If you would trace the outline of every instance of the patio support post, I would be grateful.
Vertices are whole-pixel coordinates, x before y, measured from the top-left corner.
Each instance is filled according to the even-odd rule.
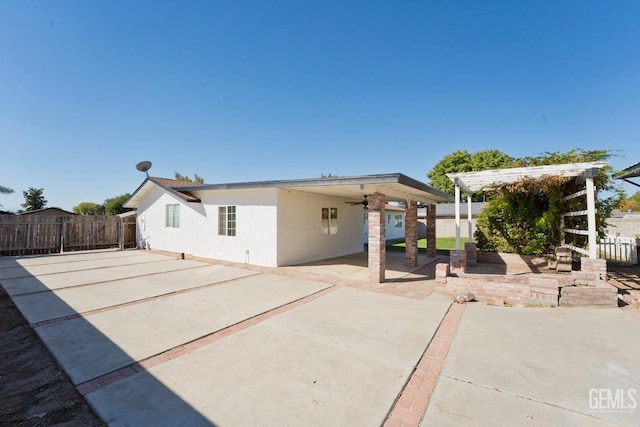
[[[386,258],[385,221],[385,195],[378,193],[368,194],[368,266],[370,279],[375,282],[381,283],[385,280]]]
[[[597,257],[596,225],[595,212],[595,189],[593,179],[593,175],[596,171],[592,171],[592,174],[586,177],[586,192],[587,204],[588,226],[588,244],[589,258],[596,259]]]
[[[460,250],[460,188],[457,177],[454,182],[455,184],[455,219],[456,241],[456,250]]]
[[[468,242],[472,242],[472,212],[472,201],[471,194],[467,194],[467,202],[468,228]]]
[[[427,206],[426,213],[426,229],[427,251],[427,257],[432,258],[436,257],[436,204],[431,204]]]
[[[408,200],[407,203],[407,208],[405,212],[405,265],[412,267],[416,267],[418,264],[417,231],[417,202]]]

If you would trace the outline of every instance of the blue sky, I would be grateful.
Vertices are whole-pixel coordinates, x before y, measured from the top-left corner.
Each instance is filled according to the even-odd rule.
[[[446,155],[463,148],[471,152],[494,148],[516,157],[577,148],[619,150],[611,165],[619,170],[640,160],[640,1],[594,1],[278,1],[63,1],[0,0],[0,184],[15,189],[13,195],[0,195],[4,209],[17,210],[24,201],[22,191],[30,187],[43,188],[49,205],[69,209],[83,201],[103,202],[107,198],[135,190],[145,176],[134,168],[141,159],[153,161],[152,175],[172,178],[174,171],[202,176],[209,183],[318,177],[322,174],[351,175],[400,172],[427,183],[426,173]],[[623,188],[633,194],[638,188],[628,185]]]

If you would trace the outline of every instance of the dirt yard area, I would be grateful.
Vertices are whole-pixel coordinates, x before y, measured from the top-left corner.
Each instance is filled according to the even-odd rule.
[[[95,415],[85,401],[78,393],[65,373],[58,366],[2,288],[0,286],[0,397],[0,427],[43,426],[61,425],[70,426],[101,426],[105,425]]]

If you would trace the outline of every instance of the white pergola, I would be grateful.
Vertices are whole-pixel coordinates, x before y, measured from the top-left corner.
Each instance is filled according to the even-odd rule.
[[[455,202],[456,250],[460,250],[460,206],[461,190],[467,194],[468,218],[468,241],[472,241],[471,208],[471,195],[475,192],[488,190],[515,183],[524,179],[541,179],[545,177],[554,176],[572,178],[579,177],[585,179],[586,189],[565,197],[566,200],[586,195],[587,209],[564,214],[564,216],[587,216],[588,230],[564,229],[564,232],[588,236],[588,250],[568,245],[571,249],[589,256],[591,258],[597,258],[596,248],[595,191],[593,179],[597,175],[597,170],[607,165],[607,162],[601,161],[599,162],[588,162],[529,167],[524,167],[446,174],[455,184]]]

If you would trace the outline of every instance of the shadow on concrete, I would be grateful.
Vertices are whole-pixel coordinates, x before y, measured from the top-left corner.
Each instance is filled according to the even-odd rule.
[[[107,370],[106,375],[122,367],[136,365],[138,361],[134,360],[115,343],[93,326],[81,315],[70,320],[60,319],[58,322],[36,326],[34,330],[55,361],[67,374],[71,382],[77,387],[95,379],[86,376],[73,360],[85,362],[89,359],[94,359],[98,361],[105,367],[113,366],[112,370]],[[169,408],[173,418],[165,418],[161,424],[168,425],[215,426],[215,424],[205,418],[193,407],[159,381],[154,378],[152,373],[143,371],[127,378],[131,379],[143,379],[147,389],[163,397],[163,406]],[[29,272],[28,268],[20,264],[21,260],[49,257],[53,255],[44,256],[0,257],[0,286],[4,287],[2,282],[14,278],[27,278],[39,284],[31,292],[50,292],[49,288]],[[56,338],[75,331],[82,331],[82,335],[72,338],[79,340],[95,342],[97,346],[85,347],[84,353],[71,355],[62,347],[56,343]],[[130,425],[136,425],[125,420],[115,420],[109,419],[109,407],[101,405],[93,406],[85,396],[85,400],[91,405],[94,412],[106,422],[115,422]],[[58,305],[66,305],[64,301],[51,292]],[[10,295],[12,301],[21,294]],[[69,328],[70,322],[74,322],[74,328]],[[133,420],[140,414],[132,414]],[[145,425],[144,420],[139,420],[141,425]],[[55,395],[48,397],[55,400]],[[109,363],[115,360],[119,363]],[[104,405],[110,405],[108,401]],[[90,391],[87,396],[91,395]]]

